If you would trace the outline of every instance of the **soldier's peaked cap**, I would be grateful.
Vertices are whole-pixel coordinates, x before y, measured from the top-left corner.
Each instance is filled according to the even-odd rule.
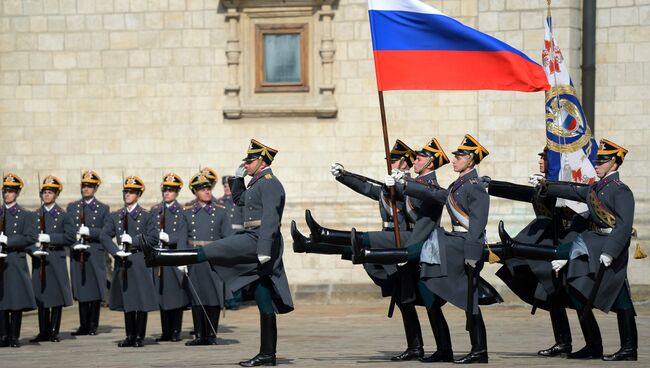
[[[269,165],[273,161],[275,156],[278,152],[278,150],[269,147],[254,139],[251,139],[247,152],[247,156],[242,161],[252,161],[260,158]]]
[[[617,144],[609,140],[605,139],[601,139],[599,147],[597,154],[596,163],[604,163],[609,161],[615,158],[618,165],[622,164],[625,157],[628,152],[628,150]]]
[[[453,155],[465,155],[474,154],[474,160],[477,164],[481,162],[488,154],[489,156],[489,151],[484,147],[473,137],[469,134],[465,134],[463,139],[457,149],[457,150],[452,152]]]
[[[416,152],[419,155],[431,158],[434,164],[436,169],[450,162],[448,157],[435,137],[434,137],[420,150]]]
[[[413,150],[403,142],[401,140],[397,139],[390,153],[390,158],[393,162],[399,160],[403,158],[405,160],[409,167],[412,167],[414,160],[415,160],[416,152]]]

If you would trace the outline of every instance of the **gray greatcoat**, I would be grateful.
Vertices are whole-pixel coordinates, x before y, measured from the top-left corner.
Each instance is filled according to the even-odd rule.
[[[187,231],[188,247],[198,248],[202,247],[211,242],[228,236],[232,230],[225,209],[214,200],[210,204],[203,206],[197,201],[183,213],[187,224]],[[215,307],[224,305],[224,292],[225,288],[224,281],[208,262],[194,264],[189,266],[190,295],[192,304],[194,306],[206,305]]]
[[[77,251],[70,248],[70,272],[73,297],[80,302],[87,302],[105,300],[105,293],[107,276],[106,271],[106,255],[104,247],[101,241],[101,235],[105,222],[109,219],[110,211],[108,206],[93,198],[88,204],[83,200],[76,201],[68,204],[66,212],[76,234],[81,224],[81,211],[84,211],[84,225],[89,228],[89,234],[86,245],[91,245],[89,249],[82,251]],[[81,256],[84,260],[84,267],[82,272]]]
[[[622,288],[629,288],[627,277],[628,251],[631,236],[635,203],[633,194],[629,187],[620,181],[619,174],[616,172],[589,186],[559,185],[549,184],[547,194],[571,200],[585,202],[588,206],[592,230],[583,231],[573,243],[572,256],[567,266],[567,279],[571,291],[577,292],[578,299],[587,300],[593,288],[595,276],[600,266],[600,256],[604,253],[613,257],[613,263],[606,269],[593,306],[607,313],[611,310]],[[580,255],[580,238],[585,243],[587,254]]]
[[[243,207],[245,229],[244,231],[214,242],[204,247],[205,254],[226,283],[226,298],[232,297],[232,293],[258,280],[262,277],[269,277],[273,287],[273,300],[275,309],[279,313],[287,313],[293,310],[293,304],[287,278],[282,261],[283,247],[283,240],[280,230],[281,221],[285,202],[285,193],[282,185],[269,167],[261,171],[252,178],[247,187],[244,183],[243,177],[231,180],[230,185],[235,203]],[[261,264],[257,256],[271,256],[271,261]]]
[[[127,312],[139,311],[146,312],[159,310],[158,295],[154,285],[152,269],[145,266],[144,255],[141,251],[142,244],[139,235],[144,233],[147,243],[154,244],[157,238],[154,227],[149,225],[152,218],[151,214],[138,205],[128,213],[124,208],[111,214],[105,225],[101,235],[104,246],[115,258],[115,266],[112,278],[109,300],[109,309]],[[127,224],[126,232],[132,237],[133,243],[128,247],[131,255],[123,258],[115,255],[123,245],[119,237],[124,233],[124,226],[125,216]],[[117,241],[117,245],[112,241],[114,237]],[[123,276],[126,271],[126,280]]]
[[[151,210],[152,218],[149,225],[155,227],[147,233],[158,235],[162,229],[169,235],[169,243],[160,242],[160,247],[167,249],[186,249],[188,232],[186,220],[179,203],[176,201],[168,205],[157,205]],[[156,267],[153,269],[155,286],[158,293],[161,310],[170,310],[187,307],[190,303],[186,275],[176,267]],[[160,210],[164,210],[164,224],[161,230],[161,221],[162,211]]]
[[[73,225],[62,208],[55,204],[48,212],[43,205],[36,211],[35,218],[36,226],[40,229],[40,217],[44,217],[44,233],[49,235],[51,241],[47,246],[48,255],[43,258],[32,256],[32,283],[37,305],[41,308],[47,308],[72,305],[72,296],[67,264],[66,249],[76,241],[75,230]],[[45,282],[41,284],[40,272],[41,262],[45,260]],[[30,253],[38,249],[35,244],[29,248]]]
[[[26,210],[17,204],[8,209],[0,205],[0,219],[4,219],[4,233],[8,238],[6,249],[7,257],[0,259],[0,310],[23,311],[37,308],[26,259],[26,248],[36,242],[38,233],[34,213]]]

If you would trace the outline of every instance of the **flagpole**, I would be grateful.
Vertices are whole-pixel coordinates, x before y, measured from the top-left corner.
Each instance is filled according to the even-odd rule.
[[[386,118],[383,95],[383,91],[378,91],[383,134],[384,146],[386,158],[387,171],[390,176],[392,170],[391,165],[389,142],[388,138]],[[394,185],[389,188],[389,199],[392,210],[392,213],[394,228],[395,241],[397,249],[401,247],[400,233],[398,213],[395,199],[396,195]]]

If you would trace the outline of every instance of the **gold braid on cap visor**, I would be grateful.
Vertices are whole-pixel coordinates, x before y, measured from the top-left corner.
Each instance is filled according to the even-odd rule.
[[[406,159],[408,159],[412,162],[414,161],[415,155],[413,150],[401,150],[393,149],[391,152],[392,154],[401,156],[402,157]]]
[[[262,146],[262,147],[258,149],[254,149],[252,148],[247,151],[247,154],[253,154],[260,153],[260,156],[264,156],[268,157],[272,162],[274,158],[274,154],[271,154],[271,150],[267,147],[266,146]]]
[[[597,153],[599,155],[610,155],[615,154],[622,159],[624,159],[626,152],[627,154],[626,150],[621,147],[617,147],[617,148],[606,150],[601,150],[599,149]]]
[[[481,161],[486,153],[488,153],[486,149],[481,146],[480,145],[475,147],[468,146],[464,145],[460,145],[457,150],[463,150],[470,151],[479,156],[479,161]]]
[[[445,161],[449,162],[449,160],[443,150],[435,149],[429,146],[424,146],[423,149],[430,152],[434,153],[434,158],[438,158],[438,163],[439,163],[437,167],[440,167],[447,163]]]

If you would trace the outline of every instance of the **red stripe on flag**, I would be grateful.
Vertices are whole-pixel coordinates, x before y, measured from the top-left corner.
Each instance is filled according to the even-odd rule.
[[[482,89],[497,90],[512,90],[526,92],[542,91],[550,88],[543,67],[530,62],[511,52],[499,51],[495,52],[477,51],[413,50],[381,51],[374,51],[378,91],[395,90],[478,90]]]

